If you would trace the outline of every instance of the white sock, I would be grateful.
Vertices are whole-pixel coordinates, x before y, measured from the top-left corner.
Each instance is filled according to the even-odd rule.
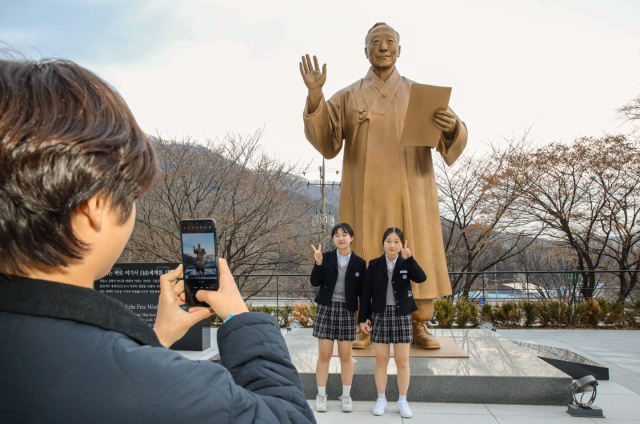
[[[326,396],[326,386],[321,386],[323,387],[318,386],[318,394],[321,395]]]
[[[386,399],[385,393],[379,393],[378,395],[378,399]]]
[[[342,396],[346,397],[350,396],[350,392],[351,386],[349,386],[343,385],[343,391]]]
[[[400,395],[399,397],[399,401],[406,401],[406,395]]]

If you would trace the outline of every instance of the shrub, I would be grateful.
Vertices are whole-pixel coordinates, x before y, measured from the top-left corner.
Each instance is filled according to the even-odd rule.
[[[527,327],[531,327],[538,321],[539,315],[539,307],[538,303],[526,300],[522,300],[519,306],[523,313],[525,321],[524,324]]]
[[[492,306],[488,303],[486,303],[482,306],[480,314],[483,321],[488,322],[494,322],[495,318]]]
[[[522,318],[522,312],[519,308],[517,303],[512,301],[506,301],[501,304],[494,313],[496,320],[504,325],[513,326],[520,326]]]
[[[276,310],[276,318],[280,326],[284,327],[288,325],[290,320],[291,315],[294,310],[293,304],[287,303]]]
[[[311,325],[312,319],[310,316],[311,303],[302,301],[294,303],[294,308],[292,320],[298,321],[302,326],[307,327]]]
[[[598,303],[599,304],[603,319],[611,312],[612,304],[612,302],[608,302],[606,299],[602,298],[598,298],[596,299],[595,299]]]
[[[635,300],[630,306],[631,310],[628,314],[628,323],[635,327],[639,327],[640,323],[637,319],[637,317],[640,317],[640,298]]]
[[[472,302],[465,298],[460,298],[456,301],[455,308],[456,312],[456,316],[455,321],[459,328],[465,328],[468,323],[472,323],[477,322],[477,306]]]
[[[624,326],[625,322],[625,307],[624,303],[620,302],[610,302],[607,306],[607,310],[608,314],[605,316],[603,323],[618,326]]]
[[[629,309],[626,313],[627,326],[628,325],[634,328],[640,328],[640,323],[636,317],[640,315],[640,299],[636,299],[635,303],[629,303]]]
[[[309,307],[309,316],[314,323],[315,321],[317,309],[317,304],[314,302],[312,302]]]
[[[540,322],[543,326],[556,325],[568,325],[571,312],[568,304],[564,301],[552,300],[544,300],[539,303],[538,308],[538,317]]]
[[[261,312],[265,313],[269,315],[274,315],[275,308],[264,305],[262,306],[253,308],[251,311],[252,312]]]
[[[471,317],[469,321],[471,324],[473,328],[474,328],[478,327],[480,323],[479,320],[479,313],[478,304],[475,302],[470,302],[469,304],[471,315]]]
[[[586,299],[581,303],[577,305],[576,310],[577,319],[578,323],[586,325],[592,327],[597,327],[603,315],[599,302],[593,299]]]
[[[452,301],[448,299],[442,298],[434,300],[434,308],[435,316],[440,326],[446,328],[452,328],[454,323],[455,315],[455,307]]]

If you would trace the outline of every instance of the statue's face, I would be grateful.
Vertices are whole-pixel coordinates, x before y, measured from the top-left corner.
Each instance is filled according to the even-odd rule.
[[[401,50],[399,44],[397,35],[394,29],[384,24],[373,29],[369,34],[367,38],[367,44],[365,48],[365,53],[371,64],[374,69],[384,69],[394,67]]]

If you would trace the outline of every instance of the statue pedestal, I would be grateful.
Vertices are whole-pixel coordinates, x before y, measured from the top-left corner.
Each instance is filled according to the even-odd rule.
[[[470,329],[432,329],[434,337],[451,339],[469,357],[410,357],[411,383],[409,391],[410,400],[417,402],[439,402],[505,404],[564,405],[572,401],[571,384],[572,378],[540,359],[532,353],[494,332],[488,330]],[[293,362],[300,374],[307,399],[315,399],[317,392],[315,369],[318,353],[317,340],[312,335],[312,329],[298,329],[288,333],[285,337]],[[354,350],[354,377],[351,394],[353,400],[376,400],[377,394],[373,373],[375,361],[374,356],[360,356],[360,351]],[[330,372],[327,388],[328,399],[335,400],[342,392],[339,358],[333,357],[330,363]],[[391,358],[388,369],[389,374],[386,392],[388,399],[398,399],[395,361]],[[424,353],[438,355],[437,349]]]
[[[410,358],[469,358],[468,353],[455,343],[455,341],[450,337],[441,336],[437,338],[441,346],[439,349],[422,349],[413,344],[411,345],[409,354]],[[367,357],[375,357],[375,352],[372,343],[369,347],[362,349],[352,349],[352,355],[354,358]],[[338,348],[337,343],[334,343],[333,357],[338,357]],[[390,356],[394,358],[394,348],[391,344],[390,351]]]

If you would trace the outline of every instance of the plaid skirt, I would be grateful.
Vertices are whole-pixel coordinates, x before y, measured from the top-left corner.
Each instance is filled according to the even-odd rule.
[[[372,330],[371,341],[375,343],[390,344],[413,343],[413,331],[411,314],[401,315],[396,315],[396,306],[390,305],[386,305],[384,313],[372,312]]]
[[[316,316],[314,325],[313,336],[320,339],[343,341],[354,341],[356,332],[356,312],[345,309],[345,302],[340,302],[332,301],[331,306],[317,305]]]

